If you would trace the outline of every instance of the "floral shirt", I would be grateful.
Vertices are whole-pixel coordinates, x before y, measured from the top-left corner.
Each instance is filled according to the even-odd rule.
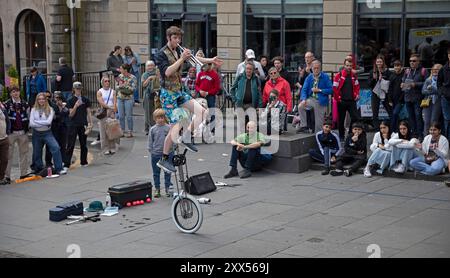
[[[117,81],[116,82],[116,90],[118,93],[118,98],[123,99],[131,99],[133,98],[133,94],[137,87],[137,81],[136,77],[132,75],[126,76],[122,74],[120,74]]]

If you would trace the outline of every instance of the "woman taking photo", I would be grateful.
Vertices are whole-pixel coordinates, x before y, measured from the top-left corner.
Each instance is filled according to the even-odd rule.
[[[62,159],[58,143],[54,137],[51,128],[52,123],[55,112],[49,105],[45,93],[39,93],[37,96],[35,105],[30,112],[30,127],[33,128],[32,142],[33,148],[33,160],[35,164],[35,169],[41,171],[44,167],[42,159],[43,146],[46,145],[50,150],[54,161],[55,173],[59,175],[67,174],[67,170],[63,169]]]
[[[117,110],[117,99],[116,92],[110,87],[111,81],[108,76],[104,76],[101,80],[102,87],[97,93],[97,99],[99,106],[106,110],[106,117],[99,120],[99,124],[101,147],[102,151],[104,155],[113,155],[116,151],[116,146],[117,140],[109,140],[106,135],[106,120],[109,118],[114,118],[115,114]]]
[[[135,89],[137,85],[137,78],[130,73],[131,66],[127,64],[123,64],[120,68],[120,74],[117,81],[116,86],[116,90],[118,93],[117,98],[119,118],[120,124],[123,131],[124,131],[125,137],[129,138],[133,137],[133,117],[132,119],[133,111],[133,106],[134,102],[133,95]],[[125,132],[125,119],[127,120],[128,128],[128,132]]]
[[[449,147],[448,141],[445,137],[441,135],[441,125],[436,122],[432,122],[429,129],[429,134],[424,138],[423,143],[416,143],[415,145],[417,153],[415,154],[415,158],[411,160],[410,164],[413,169],[420,172],[421,174],[433,176],[443,172],[443,171],[447,165],[447,158]]]
[[[423,137],[427,136],[426,132],[427,133],[429,129],[431,122],[439,122],[440,118],[442,114],[441,103],[441,97],[438,92],[437,85],[437,79],[439,71],[443,66],[439,64],[435,64],[432,68],[430,77],[426,79],[422,88],[422,94],[424,97],[421,104],[424,123],[424,132]]]

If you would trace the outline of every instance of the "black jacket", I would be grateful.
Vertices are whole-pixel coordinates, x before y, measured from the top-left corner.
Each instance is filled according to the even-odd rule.
[[[394,105],[401,103],[404,103],[404,93],[401,88],[400,86],[402,82],[402,79],[404,74],[404,70],[403,69],[399,75],[394,72],[391,73],[389,80],[390,81],[388,95],[390,95],[392,99]]]
[[[353,137],[353,133],[349,133],[345,141],[345,145],[344,148],[345,152],[344,155],[358,156],[360,158],[367,157],[367,141],[366,134],[367,133],[363,132],[362,133],[356,142],[353,142],[352,137]],[[358,154],[358,151],[362,151],[365,153],[361,154]]]
[[[9,129],[6,133],[11,134],[13,130],[12,130],[14,123],[16,119],[16,109],[19,109],[21,117],[22,127],[26,134],[27,133],[29,129],[29,118],[28,111],[27,111],[29,107],[27,102],[23,100],[21,100],[20,104],[14,104],[13,100],[9,99],[4,104],[6,108],[10,122]]]
[[[448,100],[450,101],[450,65],[448,61],[445,66],[441,68],[438,74],[437,85],[438,90],[442,96],[443,96]]]

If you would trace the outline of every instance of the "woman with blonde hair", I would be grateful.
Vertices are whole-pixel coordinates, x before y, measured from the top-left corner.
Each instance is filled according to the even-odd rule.
[[[51,128],[52,122],[55,115],[54,110],[49,105],[45,93],[39,93],[36,98],[36,102],[30,113],[30,126],[33,130],[32,140],[33,152],[33,160],[35,164],[35,169],[37,173],[44,169],[42,157],[43,146],[46,145],[50,149],[54,162],[55,170],[55,174],[60,175],[66,174],[67,170],[63,169],[62,159],[58,143],[54,137]]]
[[[108,118],[114,118],[117,110],[117,96],[115,91],[110,87],[111,81],[108,76],[104,76],[101,80],[102,88],[99,89],[97,93],[97,99],[99,106],[106,110],[106,116],[99,120],[100,140],[101,144],[101,148],[104,155],[110,155],[115,154],[116,150],[116,143],[118,144],[118,140],[108,140],[106,133],[106,122]]]

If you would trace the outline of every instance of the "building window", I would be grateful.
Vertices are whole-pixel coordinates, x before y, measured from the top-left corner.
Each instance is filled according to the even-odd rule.
[[[285,67],[290,70],[296,70],[297,66],[304,63],[304,53],[309,50],[313,51],[319,59],[322,52],[322,20],[323,0],[250,0],[244,2],[244,22],[245,26],[244,49],[254,49],[256,56],[266,55],[271,58],[281,55],[285,60]]]
[[[367,71],[373,67],[374,60],[377,54],[382,54],[386,56],[388,64],[391,68],[395,59],[400,59],[405,66],[409,66],[408,60],[412,53],[418,53],[422,58],[422,64],[427,68],[431,67],[433,63],[445,63],[447,59],[446,50],[450,45],[450,1],[446,0],[401,0],[381,1],[379,6],[371,5],[365,0],[357,0],[356,21],[355,47],[357,54],[359,63]]]
[[[44,24],[39,15],[33,11],[29,10],[20,14],[17,20],[16,29],[16,48],[20,73],[21,76],[27,75],[31,67],[37,67],[40,72],[45,73],[47,72],[46,54],[46,46],[45,29]]]
[[[216,15],[217,5],[215,0],[151,0],[151,37],[152,57],[166,42],[166,38],[165,33],[167,28],[171,26],[177,26],[183,29],[184,33],[183,38],[182,45],[192,50],[194,53],[200,49],[209,57],[215,56],[217,52],[217,19]]]

